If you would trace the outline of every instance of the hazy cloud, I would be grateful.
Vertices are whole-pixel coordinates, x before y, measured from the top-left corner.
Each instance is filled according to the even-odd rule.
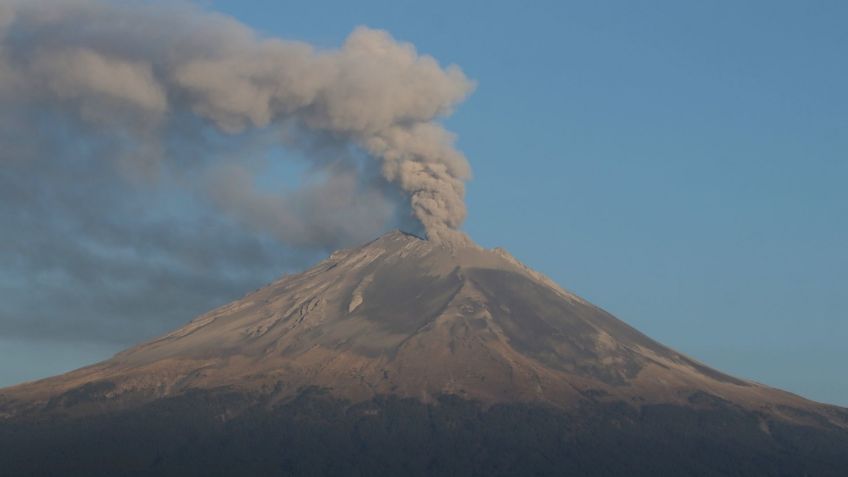
[[[444,67],[382,31],[359,27],[336,49],[319,49],[301,42],[264,37],[232,19],[185,3],[113,2],[102,0],[0,0],[0,333],[38,336],[43,333],[132,341],[134,336],[156,333],[306,263],[328,250],[361,242],[413,218],[434,239],[449,239],[465,218],[464,183],[471,175],[466,158],[454,148],[454,137],[437,122],[472,91],[474,84],[455,66]]]

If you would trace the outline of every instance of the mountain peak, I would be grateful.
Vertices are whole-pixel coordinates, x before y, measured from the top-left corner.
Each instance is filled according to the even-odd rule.
[[[325,388],[338,397],[358,401],[381,395],[395,395],[429,401],[447,393],[485,403],[540,402],[568,409],[588,399],[631,402],[687,403],[692,396],[706,393],[752,408],[783,405],[808,406],[801,398],[720,373],[660,344],[527,267],[503,249],[484,250],[459,231],[453,241],[433,241],[397,229],[359,247],[337,251],[308,271],[282,278],[234,302],[200,316],[171,333],[125,351],[104,362],[54,378],[10,388],[5,394],[19,401],[46,402],[57,395],[94,383],[108,383],[108,394],[118,401],[178,395],[196,389],[238,389],[271,394],[274,400],[286,399],[309,387]]]
[[[424,237],[398,229],[394,229],[364,246],[385,241],[394,242],[410,242],[421,241],[432,247],[438,247],[450,250],[461,250],[467,248],[481,248],[465,233],[458,230],[442,230],[437,233],[435,237]]]
[[[96,475],[135,473],[143,461],[151,475],[160,475],[168,460],[185,463],[172,468],[231,475],[313,474],[313,462],[352,463],[364,475],[434,475],[431,462],[457,462],[447,474],[512,475],[511,469],[526,469],[534,475],[558,475],[568,467],[583,475],[624,475],[730,474],[771,464],[763,474],[842,475],[848,443],[848,412],[721,373],[656,342],[597,307],[568,292],[501,249],[484,250],[458,231],[451,240],[431,240],[394,230],[362,246],[337,251],[307,271],[282,278],[234,302],[200,316],[175,331],[115,355],[112,359],[59,376],[0,390],[0,461],[17,463],[22,475],[64,475],[77,467],[80,453]],[[119,453],[130,456],[114,470],[110,467]],[[444,453],[418,462],[423,450]],[[310,465],[291,473],[291,461]],[[339,467],[331,475],[348,475],[351,469]],[[73,444],[74,453],[51,452]],[[216,459],[234,464],[224,472]],[[479,471],[469,472],[467,462],[475,462]],[[526,458],[516,468],[508,459]],[[243,467],[253,461],[265,463],[255,468]],[[619,467],[608,467],[612,454]],[[492,467],[504,455],[508,460]]]

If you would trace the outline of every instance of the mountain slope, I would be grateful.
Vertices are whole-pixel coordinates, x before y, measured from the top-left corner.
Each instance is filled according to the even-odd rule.
[[[429,400],[446,393],[486,402],[540,401],[564,407],[575,405],[587,396],[609,400],[634,399],[644,402],[686,402],[693,393],[704,392],[756,408],[780,405],[816,406],[795,396],[722,374],[653,341],[602,310],[569,293],[523,265],[502,250],[484,250],[470,242],[457,245],[438,245],[401,232],[393,232],[359,248],[337,252],[307,272],[283,278],[237,301],[213,311],[160,338],[128,350],[102,363],[62,376],[3,390],[7,398],[46,399],[88,383],[111,382],[110,395],[118,398],[125,393],[161,397],[190,390],[230,386],[258,390],[272,388],[285,397],[305,386],[323,387],[344,398],[359,400],[386,393]]]
[[[751,460],[789,453],[779,469],[804,469],[793,456],[814,456],[828,465],[848,447],[848,412],[715,371],[656,342],[521,264],[503,250],[484,250],[467,239],[439,245],[402,232],[393,232],[361,247],[337,252],[305,273],[285,277],[237,301],[199,317],[175,332],[120,353],[107,361],[57,377],[0,390],[0,411],[8,423],[66,419],[62,433],[52,423],[46,435],[68,436],[82,428],[101,427],[108,434],[116,415],[128,422],[156,422],[184,405],[216,422],[229,422],[233,429],[204,428],[204,432],[229,442],[226,436],[251,431],[280,437],[277,430],[255,430],[250,419],[275,419],[316,432],[345,433],[348,426],[375,419],[393,429],[395,419],[430,430],[413,438],[439,448],[446,438],[432,429],[434,416],[449,412],[455,425],[482,426],[459,446],[468,444],[508,421],[511,431],[522,427],[513,416],[529,413],[564,425],[547,431],[538,422],[529,430],[540,447],[554,446],[547,457],[558,463],[570,453],[557,453],[555,441],[597,438],[599,447],[619,440],[621,456],[649,454],[651,446],[678,447],[675,436],[696,436],[711,451],[692,461],[699,470],[714,452],[727,453],[741,445],[728,467]],[[336,421],[316,425],[315,406],[340,415]],[[37,442],[19,449],[17,455],[38,454]],[[562,462],[582,462],[594,453],[583,450],[581,455]],[[828,445],[798,444],[801,434],[807,443],[823,439]],[[306,424],[295,419],[303,412],[311,416]]]

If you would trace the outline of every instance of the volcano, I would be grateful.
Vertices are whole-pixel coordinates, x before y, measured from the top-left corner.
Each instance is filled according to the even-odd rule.
[[[198,317],[180,329],[117,354],[109,360],[56,377],[0,390],[0,475],[843,475],[848,467],[848,411],[719,372],[657,342],[525,266],[502,249],[485,250],[466,238],[437,243],[394,231],[360,247],[336,252],[306,272],[282,278],[238,300]]]

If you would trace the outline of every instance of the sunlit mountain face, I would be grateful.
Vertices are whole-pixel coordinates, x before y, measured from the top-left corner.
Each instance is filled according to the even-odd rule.
[[[394,231],[360,247],[336,252],[306,272],[281,278],[239,300],[198,317],[176,331],[120,353],[106,361],[56,377],[0,390],[0,475],[843,475],[848,466],[848,410],[812,402],[785,392],[723,374],[654,341],[599,308],[566,291],[500,249],[484,250],[465,236],[437,242]]]

